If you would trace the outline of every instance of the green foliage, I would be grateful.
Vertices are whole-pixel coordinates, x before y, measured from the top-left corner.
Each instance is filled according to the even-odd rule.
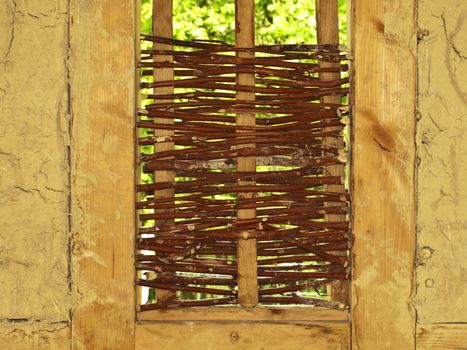
[[[141,0],[141,21],[140,25],[141,27],[140,29],[142,33],[146,33],[147,34],[152,32],[152,1],[150,0]]]
[[[272,44],[276,43],[287,44],[316,43],[316,26],[314,1],[308,0],[255,0],[256,20],[256,43],[261,44]],[[234,43],[234,22],[235,15],[234,0],[174,0],[174,36],[178,39],[188,40],[195,39],[214,39]],[[142,32],[151,33],[151,0],[142,0]],[[340,32],[341,42],[346,43],[346,0],[339,0]]]

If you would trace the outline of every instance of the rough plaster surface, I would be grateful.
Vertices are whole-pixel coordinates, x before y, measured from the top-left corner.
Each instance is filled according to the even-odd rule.
[[[419,265],[417,271],[417,308],[419,323],[445,322],[467,322],[467,255],[465,250],[467,245],[467,48],[467,2],[463,0],[419,0],[419,48],[418,53],[419,69],[419,117],[417,141],[420,160],[418,171],[418,246]]]
[[[49,348],[40,346],[58,329],[63,329],[68,321],[70,308],[68,246],[68,212],[67,99],[67,40],[68,12],[66,0],[1,0],[0,5],[0,301],[0,338],[6,336],[2,344],[12,344],[24,334],[24,341],[34,345],[26,348]],[[10,349],[23,349],[20,344]]]
[[[0,4],[0,128],[0,302],[0,342],[4,349],[67,349],[70,331],[68,322],[70,302],[67,250],[68,240],[68,153],[67,82],[68,0],[2,0]],[[467,4],[464,0],[419,0],[419,121],[417,139],[420,162],[418,173],[418,191],[419,265],[417,271],[417,294],[416,303],[419,322],[467,322],[467,288],[467,257],[465,253],[467,242],[467,144],[466,139],[467,121]]]
[[[64,350],[69,349],[70,337],[70,329],[67,322],[51,323],[46,326],[43,322],[0,322],[0,344],[2,350]]]

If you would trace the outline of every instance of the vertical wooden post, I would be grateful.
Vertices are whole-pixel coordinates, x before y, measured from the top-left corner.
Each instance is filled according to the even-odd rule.
[[[153,35],[169,38],[173,38],[173,0],[153,0]],[[174,74],[173,68],[156,68],[153,73],[154,81],[166,81],[173,80]],[[156,171],[154,174],[156,182],[171,182],[175,180],[175,171]],[[166,300],[175,296],[175,291],[157,290],[156,296],[158,303]],[[174,189],[169,189],[159,190],[154,193],[155,199],[170,198],[174,198]],[[155,151],[160,152],[174,149],[174,142],[164,142],[155,144]],[[173,94],[174,88],[170,86],[155,88],[154,95],[163,94]],[[174,136],[174,130],[165,130],[155,129],[155,136]],[[170,56],[156,55],[155,62],[172,62],[174,57]],[[154,49],[159,50],[172,50],[172,45],[164,44],[154,43]],[[174,119],[155,118],[154,123],[174,124]],[[163,223],[155,223],[159,225],[163,224],[168,225],[172,225],[174,220],[168,220]],[[157,100],[157,102],[169,102],[162,100]],[[162,210],[158,212],[167,212]]]
[[[352,324],[352,335],[353,349],[413,350],[415,346],[415,314],[411,300],[414,290],[414,270],[416,243],[415,210],[415,177],[416,69],[416,0],[383,1],[367,0],[353,0],[352,34],[354,79],[352,175],[353,209],[353,241]]]
[[[99,349],[133,350],[135,346],[134,331],[135,327],[134,234],[135,230],[134,209],[134,158],[135,68],[135,3],[131,1],[109,0],[97,0],[88,2],[71,1],[70,18],[77,19],[70,22],[70,96],[72,124],[71,137],[71,207],[73,296],[72,333],[71,346],[72,350]],[[43,348],[51,348],[45,344]]]
[[[135,35],[134,39],[135,45],[135,62],[141,62],[141,43],[140,39],[141,33],[141,2],[136,0],[135,5],[136,22],[135,25]],[[137,68],[135,71],[135,86],[134,86],[136,105],[136,109],[141,108],[142,102],[142,98],[141,94],[140,85],[141,68]],[[136,286],[136,297],[137,307],[143,303],[143,288],[140,286]],[[136,161],[135,165],[134,174],[137,184],[140,179],[142,172],[142,164],[138,164]],[[135,219],[135,227],[139,229],[140,221],[139,214],[140,213],[136,212]],[[140,152],[139,148],[135,143],[135,159],[137,159]],[[143,274],[142,271],[136,271],[136,279],[143,278]],[[136,193],[136,201],[142,201],[143,197],[141,193]],[[139,137],[140,132],[135,128],[135,140]]]
[[[258,302],[257,260],[257,254],[256,239],[248,238],[247,232],[244,239],[239,240],[237,252],[238,268],[238,299],[240,304],[245,307],[254,307]],[[255,25],[254,14],[254,0],[235,0],[236,20],[236,46],[240,48],[254,48],[254,29]],[[256,161],[255,157],[239,157],[237,160],[237,171],[244,172],[256,172]],[[256,121],[255,114],[251,113],[237,113],[237,125],[242,126],[256,126]],[[255,86],[255,78],[254,74],[237,74],[237,84],[247,86]],[[237,219],[248,219],[255,218],[256,214],[256,209],[239,209],[237,215]],[[255,100],[255,92],[237,92],[236,97],[239,100]],[[254,52],[239,52],[237,57],[248,58],[254,58]],[[251,198],[253,193],[239,193],[239,198]],[[253,144],[238,146],[240,147],[252,148],[256,146]],[[240,185],[245,185],[249,182],[239,182]]]
[[[317,36],[318,44],[339,44],[339,29],[338,6],[338,0],[316,0],[316,10]],[[347,281],[334,281],[330,287],[330,295],[333,300],[348,304],[349,294],[349,286]],[[327,167],[330,176],[339,176],[344,177],[344,165],[333,165]],[[324,143],[328,146],[336,147],[341,149],[343,146],[343,139],[329,138],[325,138]],[[336,104],[340,104],[342,96],[336,95],[334,96],[326,96],[322,98],[322,103]],[[340,78],[340,72],[334,73],[320,73],[320,79],[324,81],[335,80]],[[345,215],[328,214],[324,217],[326,221],[331,221],[341,222],[345,220]],[[344,185],[328,185],[326,191],[342,193],[344,190]],[[335,63],[323,62],[320,67],[332,67],[339,66],[339,63]],[[327,128],[328,131],[333,131],[335,127]]]

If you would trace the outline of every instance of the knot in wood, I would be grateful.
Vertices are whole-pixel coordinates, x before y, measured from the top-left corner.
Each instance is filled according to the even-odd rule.
[[[237,332],[235,332],[235,331],[231,333],[230,338],[231,336],[231,341],[233,342],[237,342],[239,340],[239,336]]]

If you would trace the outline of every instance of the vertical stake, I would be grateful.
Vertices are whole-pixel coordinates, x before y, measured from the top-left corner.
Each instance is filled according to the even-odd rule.
[[[153,35],[169,38],[173,38],[173,0],[154,0],[153,5]],[[174,72],[173,68],[158,68],[153,71],[154,82],[174,80]],[[154,171],[155,182],[171,182],[175,180],[175,171]],[[175,292],[164,290],[156,290],[157,303],[166,301],[175,297]],[[171,198],[175,198],[174,188],[169,189],[157,190],[154,194],[154,199]],[[155,144],[155,152],[174,150],[174,142],[164,142]],[[154,95],[165,94],[173,94],[174,90],[173,86],[154,88]],[[157,55],[153,58],[155,62],[173,62],[173,56],[161,55]],[[155,137],[164,136],[174,136],[174,130],[165,130],[155,129]],[[172,45],[166,44],[154,43],[153,49],[158,50],[172,50]],[[155,118],[154,123],[173,124],[174,119]],[[162,223],[155,223],[158,225],[173,225],[174,220],[166,220]],[[171,102],[166,100],[158,100],[158,102]],[[159,213],[166,212],[170,210],[160,210]]]
[[[240,305],[250,308],[256,306],[258,302],[257,254],[256,239],[251,238],[239,239],[237,251],[238,285],[238,300]],[[254,30],[255,26],[254,7],[254,0],[235,0],[235,20],[236,48],[254,48]],[[256,172],[256,157],[239,157],[237,160],[237,171],[242,172]],[[254,113],[237,113],[236,120],[238,126],[256,126],[256,118]],[[237,85],[255,86],[255,78],[254,74],[240,73],[237,76]],[[256,218],[256,209],[239,209],[237,215],[237,220]],[[238,91],[235,98],[240,101],[255,101],[255,92]],[[254,58],[254,52],[238,52],[237,56],[243,58]],[[238,199],[253,197],[254,193],[238,193]],[[244,145],[239,145],[238,148],[254,148],[256,144],[246,144]],[[253,182],[239,181],[239,185],[256,184]]]
[[[318,44],[339,44],[339,29],[338,6],[338,0],[316,0],[316,11],[317,33]],[[332,299],[343,303],[347,305],[349,300],[349,287],[347,281],[334,281],[330,288],[330,294]],[[344,165],[332,165],[327,167],[330,176],[337,176],[344,177]],[[324,145],[340,148],[343,148],[343,139],[337,138],[324,138]],[[340,78],[340,72],[331,72],[329,73],[320,73],[320,79],[324,81],[336,80]],[[337,95],[333,96],[323,96],[321,103],[340,104],[342,96]],[[345,220],[345,215],[327,214],[324,220],[332,222],[340,222]],[[330,192],[334,192],[343,193],[345,189],[343,185],[327,185],[326,190]],[[334,67],[339,66],[339,63],[321,62],[320,67]],[[329,127],[324,130],[329,131],[335,130],[335,127]],[[325,205],[333,205],[327,203]]]

